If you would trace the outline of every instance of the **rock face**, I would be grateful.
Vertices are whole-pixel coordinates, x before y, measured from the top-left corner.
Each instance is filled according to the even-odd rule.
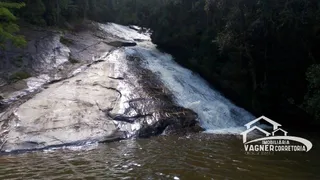
[[[30,27],[23,27],[22,30],[28,41],[27,47],[23,49],[18,49],[9,46],[6,51],[0,52],[0,94],[3,98],[3,103],[11,103],[28,94],[37,91],[43,84],[59,80],[73,76],[73,71],[78,68],[94,61],[99,58],[100,55],[115,47],[108,45],[103,42],[114,41],[114,38],[104,39],[98,38],[93,34],[96,30],[94,24],[89,23],[83,31],[77,32],[63,32],[45,29]]]
[[[57,66],[51,70],[56,73],[49,73],[48,80],[39,85],[36,93],[27,93],[6,105],[0,116],[0,151],[8,152],[41,149],[65,145],[112,141],[132,137],[146,137],[163,133],[174,133],[199,131],[197,124],[197,116],[193,111],[178,106],[173,102],[171,93],[159,80],[156,75],[141,66],[143,58],[124,47],[116,49],[113,47],[125,46],[132,46],[137,44],[130,39],[112,36],[105,30],[105,26],[98,25],[91,29],[65,34],[63,42],[65,47],[69,52],[66,58],[76,59],[78,63],[75,65],[70,61],[62,66]],[[131,29],[127,33],[135,35],[136,31]],[[115,29],[120,25],[107,24]],[[140,35],[139,39],[147,40],[146,36]],[[118,42],[114,46],[109,42]]]
[[[111,108],[118,99],[120,95],[117,91],[111,88],[116,87],[117,83],[110,79],[106,75],[108,64],[97,64],[77,76],[64,81],[47,86],[46,89],[18,107],[9,121],[9,125],[11,128],[6,135],[6,142],[2,149],[7,150],[11,150],[29,148],[35,149],[60,144],[67,144],[85,140],[100,141],[104,141],[114,135],[117,129],[114,123],[105,114],[100,108],[106,109]],[[120,138],[125,137],[120,134],[113,138]]]

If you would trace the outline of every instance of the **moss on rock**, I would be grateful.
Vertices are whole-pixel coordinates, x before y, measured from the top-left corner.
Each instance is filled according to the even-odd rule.
[[[71,45],[75,43],[71,40],[62,36],[60,38],[60,42],[65,45]]]
[[[16,81],[17,81],[29,78],[30,77],[31,77],[30,73],[23,71],[19,71],[14,73],[9,77],[10,80],[15,82]]]

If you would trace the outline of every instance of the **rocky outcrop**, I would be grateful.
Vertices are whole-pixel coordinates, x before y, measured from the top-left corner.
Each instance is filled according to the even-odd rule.
[[[135,42],[122,39],[109,35],[99,28],[97,23],[88,22],[75,29],[77,30],[65,32],[35,27],[23,27],[22,31],[28,42],[27,47],[20,49],[8,46],[7,50],[0,53],[0,94],[3,98],[2,102],[9,103],[16,101],[21,97],[38,90],[43,84],[57,81],[71,77],[76,73],[80,72],[82,68],[89,64],[100,60],[105,53],[122,46],[132,46],[137,44]]]
[[[117,128],[111,119],[106,116],[104,112],[99,108],[108,109],[113,107],[121,94],[115,90],[117,83],[115,80],[109,79],[105,72],[107,72],[108,64],[97,64],[92,66],[84,72],[72,78],[56,83],[47,86],[46,89],[18,107],[7,120],[8,125],[7,132],[3,140],[4,144],[2,150],[9,151],[19,149],[32,149],[41,148],[61,144],[68,144],[85,140],[88,141],[104,141],[115,138],[124,138],[123,134],[117,132]],[[106,87],[96,85],[101,84],[106,85]]]
[[[65,34],[60,42],[68,51],[68,62],[51,70],[48,76],[48,81],[44,81],[33,93],[27,93],[6,104],[0,116],[0,151],[10,152],[40,149],[68,145],[98,142],[105,142],[134,137],[147,137],[164,133],[178,133],[193,132],[201,130],[198,125],[197,116],[193,111],[177,106],[174,102],[171,93],[159,79],[156,75],[141,66],[144,61],[142,56],[128,48],[123,47],[116,49],[117,46],[127,46],[128,40],[110,36],[108,31],[103,31],[97,26],[93,26],[89,29]],[[120,42],[113,46],[111,42]],[[119,26],[112,24],[112,28]],[[129,45],[137,44],[135,42]]]

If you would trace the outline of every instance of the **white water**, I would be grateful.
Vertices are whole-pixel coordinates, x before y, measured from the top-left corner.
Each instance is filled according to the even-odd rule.
[[[141,39],[145,39],[146,41],[140,43],[135,47],[128,47],[124,48],[124,53],[129,54],[133,53],[141,57],[145,60],[145,68],[146,68],[157,74],[162,81],[174,95],[176,103],[183,107],[190,108],[198,114],[202,127],[208,131],[206,132],[217,133],[238,133],[244,130],[244,124],[254,119],[254,118],[250,113],[243,109],[236,106],[214,89],[203,79],[197,74],[177,64],[169,54],[163,53],[158,50],[155,45],[150,42],[150,37],[145,34],[140,34],[136,31],[124,26],[109,23],[106,25],[101,25],[101,28],[108,33],[120,38],[127,40]]]
[[[202,127],[208,131],[206,132],[219,133],[237,133],[244,130],[243,125],[248,122],[254,119],[252,115],[243,109],[236,106],[217,91],[212,88],[208,83],[197,74],[177,64],[169,54],[163,53],[156,49],[154,45],[150,43],[146,43],[142,46],[134,47],[137,53],[144,57],[146,61],[145,67],[155,73],[158,74],[161,79],[174,95],[177,103],[181,106],[192,109],[198,114]]]
[[[98,24],[100,25],[100,29],[116,37],[126,40],[130,41],[134,41],[136,39],[142,40],[149,41],[151,40],[150,35],[146,33],[147,34],[142,34],[137,32],[137,31],[126,26],[120,25],[113,23],[108,23],[106,24]],[[135,29],[139,29],[136,25],[135,27],[134,25]]]

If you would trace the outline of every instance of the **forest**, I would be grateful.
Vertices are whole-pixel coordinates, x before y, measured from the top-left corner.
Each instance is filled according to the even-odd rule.
[[[86,20],[91,20],[101,22],[114,22],[127,25],[133,24],[152,29],[152,41],[162,50],[171,54],[178,63],[198,73],[217,89],[237,104],[258,116],[262,114],[285,121],[299,122],[309,120],[313,124],[320,124],[320,0],[314,0],[165,0],[6,0],[1,0],[0,5],[0,42],[1,48],[5,48],[5,42],[11,41],[18,46],[25,44],[24,38],[18,35],[20,22],[26,22],[36,26],[69,28]]]

